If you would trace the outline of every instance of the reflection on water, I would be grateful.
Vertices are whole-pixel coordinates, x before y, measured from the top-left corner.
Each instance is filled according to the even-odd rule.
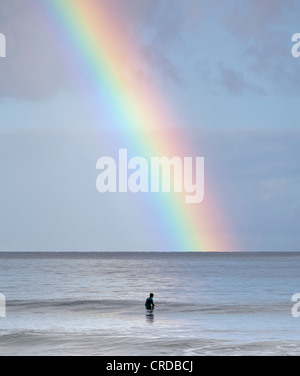
[[[146,316],[146,322],[150,324],[152,324],[154,321],[154,309],[146,309],[145,318]]]

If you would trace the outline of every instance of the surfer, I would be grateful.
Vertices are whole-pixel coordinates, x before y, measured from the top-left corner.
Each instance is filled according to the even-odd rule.
[[[150,293],[150,296],[146,299],[145,306],[148,309],[154,309],[155,304],[154,303],[153,299],[154,295],[153,293]]]

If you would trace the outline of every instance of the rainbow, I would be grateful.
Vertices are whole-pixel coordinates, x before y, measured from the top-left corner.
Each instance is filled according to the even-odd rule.
[[[74,74],[83,75],[96,92],[100,102],[104,104],[113,120],[114,127],[120,138],[121,146],[133,150],[135,154],[147,157],[158,156],[191,155],[191,147],[185,140],[181,125],[177,124],[176,111],[171,110],[171,104],[167,103],[168,99],[156,82],[138,77],[139,67],[145,63],[145,59],[137,41],[127,30],[128,16],[121,15],[115,1],[101,0],[37,0],[36,5],[42,12],[56,35],[60,40],[72,62],[76,61],[77,66],[74,70]],[[186,204],[184,198],[180,193],[172,194],[147,194],[148,206],[152,208],[163,229],[167,228],[168,234],[162,232],[161,236],[165,236],[170,239],[169,250],[179,247],[181,251],[228,251],[232,249],[232,245],[225,235],[223,213],[220,203],[216,203],[216,194],[212,192],[213,185],[209,180],[209,175],[206,170],[205,181],[205,190],[210,193],[205,196],[205,204]],[[127,67],[135,68],[138,76],[128,75]],[[157,133],[151,131],[154,127],[161,131],[161,137],[157,137]]]

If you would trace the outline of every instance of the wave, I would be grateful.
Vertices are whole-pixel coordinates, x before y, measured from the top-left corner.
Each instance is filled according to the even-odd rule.
[[[136,307],[141,304],[139,302],[124,300],[96,300],[88,299],[90,300],[70,299],[48,299],[46,300],[13,300],[7,301],[7,309],[17,310],[20,309],[53,309],[76,310],[81,311],[94,309],[101,310],[115,309],[127,307]]]
[[[91,299],[87,300],[73,299],[47,299],[43,300],[11,300],[7,301],[7,310],[21,310],[52,309],[56,310],[59,309],[73,311],[123,311],[138,311],[144,308],[144,302],[133,300],[103,300]],[[166,313],[175,312],[194,313],[198,312],[204,314],[253,314],[257,313],[286,311],[291,308],[288,302],[268,302],[242,303],[212,303],[208,304],[202,303],[189,303],[183,302],[179,303],[171,301],[156,302],[155,312]]]
[[[198,311],[203,313],[218,314],[236,314],[249,313],[278,312],[283,310],[285,311],[290,306],[288,302],[266,302],[244,303],[221,303],[200,304],[184,304],[179,306],[175,303],[168,304],[169,308],[172,308],[176,310],[181,310],[182,308],[185,312],[192,311]]]
[[[244,341],[213,339],[209,337],[195,338],[141,338],[130,336],[111,336],[89,333],[77,333],[53,332],[32,330],[30,331],[16,331],[8,333],[0,333],[0,355],[58,355],[62,356],[77,355],[93,355],[102,356],[106,355],[121,356],[165,356],[166,354],[174,356],[245,356],[254,355],[258,356],[299,355],[299,340],[250,340]]]

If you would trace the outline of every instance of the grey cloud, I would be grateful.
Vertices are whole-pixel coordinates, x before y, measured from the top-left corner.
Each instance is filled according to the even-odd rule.
[[[259,1],[245,0],[242,2],[235,2],[226,5],[229,9],[225,19],[227,26],[238,38],[252,42],[253,38],[263,40],[266,38],[270,37],[270,33],[274,31],[274,25],[277,29],[284,16],[284,11],[293,9],[296,4],[292,1],[277,0],[267,1]]]
[[[7,42],[7,58],[0,60],[0,96],[3,97],[33,99],[39,99],[54,95],[57,91],[67,87],[71,88],[71,82],[66,63],[63,57],[62,51],[48,29],[43,19],[34,6],[33,0],[2,0],[0,6],[0,19],[1,31],[5,34]]]
[[[187,55],[191,53],[186,43],[187,34],[196,39],[199,32],[199,21],[203,16],[202,5],[199,1],[195,0],[176,1],[170,0],[157,0],[153,1],[145,0],[138,1],[132,0],[113,0],[114,6],[123,9],[122,13],[127,16],[130,22],[127,26],[138,45],[139,51],[142,52],[144,59],[143,64],[139,67],[141,74],[144,78],[158,74],[158,77],[162,77],[180,86],[184,84],[184,79],[183,79],[185,67],[178,66],[178,57]]]
[[[246,80],[243,73],[234,69],[225,67],[220,64],[220,72],[221,76],[220,81],[221,85],[228,89],[232,93],[237,95],[242,94],[245,92],[251,92],[257,94],[264,94],[264,89],[260,87],[260,86]]]
[[[58,24],[56,29],[49,16],[45,15],[34,0],[2,0],[0,6],[0,18],[1,32],[5,34],[7,41],[7,59],[0,59],[0,97],[28,99],[38,100],[55,95],[62,90],[74,91],[83,88],[92,90],[92,84],[86,86],[85,77],[85,72],[76,71],[76,57],[80,60],[80,56],[72,56],[70,62],[69,47],[63,45],[69,41],[64,41]],[[170,80],[174,83],[181,84],[178,72],[172,60],[164,50],[163,43],[169,44],[172,39],[175,44],[180,34],[177,21],[181,11],[168,2],[154,1],[142,1],[138,2],[130,0],[124,1],[114,0],[115,5],[121,13],[123,8],[125,20],[128,13],[130,22],[125,26],[127,31],[131,33],[144,56],[144,61],[137,61],[135,66],[125,66],[124,71],[129,78],[128,86],[138,70],[140,79],[148,79],[157,73],[161,76]],[[145,43],[142,37],[144,33],[151,33],[153,30],[153,40],[149,43]],[[159,45],[154,41],[159,41]]]
[[[213,86],[216,91],[219,82],[233,93],[253,92],[257,94],[268,93],[287,93],[293,95],[299,94],[298,64],[290,56],[291,41],[288,29],[290,21],[295,23],[300,5],[295,1],[262,1],[225,2],[188,0],[190,1],[156,0],[152,1],[146,0],[112,0],[112,4],[129,20],[125,26],[137,42],[145,58],[143,62],[137,62],[138,67],[125,67],[124,71],[134,78],[138,70],[138,78],[147,80],[157,77],[166,79],[180,87],[185,84],[186,75],[203,78],[207,78],[207,84]],[[58,38],[53,33],[53,29],[38,11],[34,0],[2,0],[0,6],[0,25],[7,38],[7,59],[0,59],[0,97],[39,99],[54,95],[60,90],[74,90],[80,82],[86,80],[83,73],[74,75],[64,53],[64,46],[58,44]],[[206,46],[211,31],[209,23],[216,18],[239,44],[239,59],[238,68],[226,62],[221,64],[222,54],[211,57],[213,45],[220,41],[212,40],[210,48]],[[205,61],[209,65],[202,71],[198,69]],[[193,40],[192,46],[185,42]],[[210,74],[208,82],[207,75],[207,68]],[[266,85],[262,86],[262,81],[266,81]],[[79,81],[74,81],[75,75]]]
[[[176,84],[180,86],[184,84],[182,79],[176,67],[173,63],[167,56],[167,55],[154,46],[143,46],[143,56],[145,60],[151,69],[161,73],[162,78],[167,78]],[[150,71],[149,74],[150,76]]]
[[[278,0],[272,1],[256,1],[246,0],[242,2],[235,2],[230,6],[223,16],[224,25],[231,34],[240,42],[241,56],[246,70],[256,77],[257,82],[264,80],[269,93],[295,95],[299,95],[298,75],[298,67],[291,57],[291,37],[297,30],[292,28],[298,25],[297,19],[300,9],[299,2]]]

